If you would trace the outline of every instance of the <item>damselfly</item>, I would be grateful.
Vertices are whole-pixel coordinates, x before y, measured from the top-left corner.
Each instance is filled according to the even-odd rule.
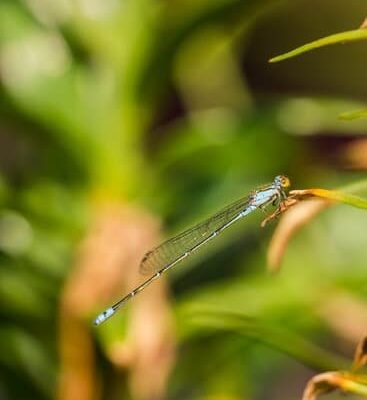
[[[235,222],[257,209],[262,209],[271,204],[279,209],[282,203],[286,198],[285,190],[290,186],[290,182],[288,178],[284,176],[276,176],[274,180],[271,184],[261,187],[251,193],[247,196],[231,204],[201,223],[166,241],[157,247],[148,252],[143,258],[140,265],[141,272],[153,274],[148,279],[110,307],[96,317],[94,325],[99,325],[115,314],[116,311],[128,301],[139,293],[165,272],[183,260],[219,234]]]

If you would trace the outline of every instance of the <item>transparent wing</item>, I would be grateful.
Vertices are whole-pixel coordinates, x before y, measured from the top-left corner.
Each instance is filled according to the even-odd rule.
[[[219,230],[223,227],[230,221],[237,217],[249,205],[250,195],[231,204],[209,218],[176,236],[164,242],[147,253],[142,260],[140,266],[140,272],[143,274],[152,274],[158,271],[164,267],[172,263],[186,253],[190,253],[190,251],[198,246],[207,239],[215,232]]]

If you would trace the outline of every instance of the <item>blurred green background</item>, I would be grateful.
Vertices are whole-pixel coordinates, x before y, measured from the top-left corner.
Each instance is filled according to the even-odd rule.
[[[341,206],[330,207],[291,239],[280,273],[272,277],[266,271],[266,252],[276,222],[260,230],[261,214],[247,218],[185,264],[168,274],[170,294],[165,304],[172,316],[169,329],[172,345],[166,366],[160,364],[167,355],[155,349],[156,358],[136,363],[133,356],[121,363],[115,343],[126,344],[134,306],[99,328],[92,327],[93,316],[133,286],[131,278],[117,290],[107,286],[102,294],[95,289],[110,274],[101,262],[98,279],[84,267],[80,293],[72,289],[80,257],[88,259],[84,244],[100,211],[110,204],[139,210],[161,222],[161,238],[169,237],[282,173],[289,176],[295,188],[315,187],[334,188],[365,179],[367,166],[367,120],[338,121],[338,113],[363,107],[367,100],[367,42],[325,48],[273,66],[266,60],[309,41],[340,31],[356,29],[366,16],[366,1],[360,0],[4,0],[0,1],[0,399],[258,399],[300,399],[306,382],[317,372],[342,368],[349,364],[357,341],[367,332],[366,216],[363,211]],[[67,318],[59,309],[70,298],[83,310]],[[74,358],[60,356],[71,335],[79,352]],[[131,247],[128,234],[115,237],[120,252]],[[138,325],[149,336],[152,324]],[[152,307],[145,312],[160,314],[160,306]],[[131,223],[143,230],[143,222]],[[124,282],[124,272],[115,279]],[[131,263],[130,269],[137,270],[137,263]],[[158,390],[153,386],[161,378]]]

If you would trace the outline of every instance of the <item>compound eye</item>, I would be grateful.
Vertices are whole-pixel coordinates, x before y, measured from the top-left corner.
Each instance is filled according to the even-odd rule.
[[[283,188],[288,188],[290,185],[290,181],[288,177],[282,176],[281,180],[281,184]]]

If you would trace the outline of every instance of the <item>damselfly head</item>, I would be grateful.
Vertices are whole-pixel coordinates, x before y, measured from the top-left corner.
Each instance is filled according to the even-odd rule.
[[[281,188],[286,189],[290,187],[290,181],[288,177],[281,175],[278,176],[277,175],[274,181],[276,184],[281,186]]]

